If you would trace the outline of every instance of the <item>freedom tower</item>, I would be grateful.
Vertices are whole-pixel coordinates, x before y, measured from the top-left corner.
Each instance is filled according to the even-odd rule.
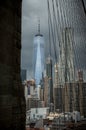
[[[36,84],[37,85],[39,85],[42,78],[42,76],[44,72],[44,38],[42,34],[40,34],[40,22],[39,20],[38,27],[38,33],[35,35],[34,40],[34,57],[33,61],[34,65],[34,76]]]

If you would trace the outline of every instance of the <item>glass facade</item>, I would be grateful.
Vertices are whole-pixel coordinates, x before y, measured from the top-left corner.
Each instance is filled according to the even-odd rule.
[[[36,84],[37,85],[41,84],[40,83],[41,78],[42,80],[42,73],[44,73],[44,40],[43,35],[39,34],[37,35],[35,35],[34,42],[34,62],[33,60],[34,64],[34,76]]]

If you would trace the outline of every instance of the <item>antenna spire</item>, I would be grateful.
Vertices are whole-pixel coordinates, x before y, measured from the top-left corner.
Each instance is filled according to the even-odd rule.
[[[38,18],[38,34],[40,34],[40,18]]]

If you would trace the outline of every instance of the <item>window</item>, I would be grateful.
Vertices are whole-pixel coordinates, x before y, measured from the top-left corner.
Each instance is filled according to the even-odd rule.
[[[35,118],[35,114],[33,114],[33,118]]]

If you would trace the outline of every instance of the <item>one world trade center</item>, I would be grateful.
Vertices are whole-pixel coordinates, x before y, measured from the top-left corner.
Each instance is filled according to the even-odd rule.
[[[35,35],[34,40],[34,60],[33,58],[34,62],[33,60],[34,64],[34,76],[36,84],[37,85],[39,85],[42,78],[42,74],[44,73],[44,38],[42,34],[40,34],[40,22],[38,25],[38,33]]]

